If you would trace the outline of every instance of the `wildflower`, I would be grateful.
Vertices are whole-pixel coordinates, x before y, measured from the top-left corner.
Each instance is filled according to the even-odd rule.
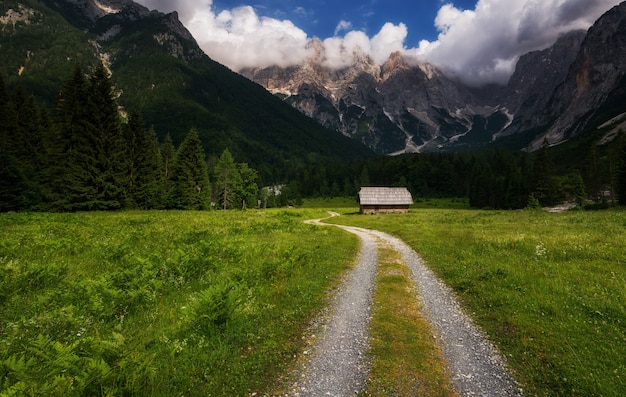
[[[543,243],[544,242],[539,242],[536,246],[536,248],[535,253],[537,257],[541,257],[546,255],[547,254],[547,250]]]

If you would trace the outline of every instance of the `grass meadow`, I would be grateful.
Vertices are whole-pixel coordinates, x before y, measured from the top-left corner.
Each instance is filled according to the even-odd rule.
[[[418,251],[429,266],[455,290],[464,307],[504,355],[529,396],[623,396],[626,392],[626,210],[554,213],[536,211],[488,211],[463,209],[463,202],[421,202],[406,215],[358,215],[356,205],[340,200],[305,202],[309,209],[250,211],[179,212],[173,211],[55,214],[35,213],[0,214],[0,396],[25,395],[71,395],[242,396],[272,390],[289,372],[307,342],[303,335],[343,273],[352,265],[358,249],[358,238],[339,229],[306,225],[302,220],[327,216],[327,209],[344,215],[331,221],[377,229],[400,237]],[[390,298],[382,316],[394,316],[393,301],[407,298],[407,286],[385,273],[394,260],[382,265],[378,288]],[[392,331],[399,336],[410,332],[405,325],[420,320],[412,317],[405,323],[395,319]],[[384,353],[388,364],[406,359],[405,348]],[[391,376],[383,382],[402,382],[402,373],[392,373],[380,367]],[[370,390],[374,396],[386,384],[374,381]],[[376,349],[386,349],[383,337]],[[422,342],[404,338],[409,345]]]
[[[528,395],[551,396],[626,396],[626,211],[622,209],[593,212],[578,211],[559,213],[548,213],[541,211],[489,211],[462,209],[444,209],[435,204],[422,203],[405,215],[357,215],[352,211],[344,211],[344,217],[333,218],[332,222],[353,225],[385,231],[403,239],[419,253],[428,265],[456,292],[464,307],[504,355]]]
[[[309,320],[326,301],[328,291],[353,262],[358,246],[356,238],[337,229],[304,225],[303,219],[323,216],[325,212],[290,210],[261,212],[141,212],[50,214],[0,214],[0,396],[35,395],[46,396],[99,395],[202,396],[243,395],[267,388],[286,371],[305,342],[300,338]]]

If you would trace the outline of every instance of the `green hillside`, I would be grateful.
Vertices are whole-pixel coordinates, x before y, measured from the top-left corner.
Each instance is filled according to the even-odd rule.
[[[135,110],[142,114],[147,127],[153,126],[161,140],[169,133],[176,145],[180,144],[189,130],[196,127],[209,156],[216,156],[228,147],[237,160],[246,162],[257,168],[269,180],[279,181],[284,177],[283,172],[289,165],[370,157],[370,151],[361,145],[321,126],[271,95],[267,91],[204,55],[173,14],[169,15],[143,10],[135,5],[115,15],[105,16],[93,22],[63,2],[20,0],[0,3],[0,16],[4,16],[0,39],[0,68],[9,90],[19,86],[27,93],[52,106],[63,82],[67,80],[76,64],[91,72],[102,59],[112,72],[112,83],[119,94],[118,103],[128,112]],[[111,31],[120,32],[110,39],[106,39]]]

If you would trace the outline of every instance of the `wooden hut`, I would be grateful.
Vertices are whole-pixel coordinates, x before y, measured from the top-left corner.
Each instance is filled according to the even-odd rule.
[[[411,193],[405,188],[375,187],[362,187],[358,194],[358,199],[360,206],[360,213],[365,214],[392,213],[404,213],[408,212],[409,206],[413,204]]]

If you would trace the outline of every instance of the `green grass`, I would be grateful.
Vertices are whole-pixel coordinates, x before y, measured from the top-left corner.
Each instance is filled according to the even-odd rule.
[[[340,274],[352,264],[358,245],[356,237],[334,229],[305,225],[302,220],[328,216],[321,203],[320,208],[239,212],[137,212],[58,214],[0,214],[0,395],[243,395],[271,390],[274,382],[295,366],[294,358],[304,345],[303,330],[325,302],[327,290],[338,282]],[[443,204],[432,202],[425,208],[415,208],[405,215],[356,216],[357,206],[331,201],[328,208],[345,214],[331,221],[383,230],[403,239],[420,253],[431,268],[455,290],[466,309],[500,349],[529,396],[620,396],[626,394],[626,255],[626,211],[620,210],[551,214],[539,211],[485,211],[443,208]],[[374,354],[398,365],[414,354],[414,346]],[[412,331],[401,320],[387,322],[391,337],[380,337],[383,343],[401,339]],[[388,287],[389,296],[407,287],[396,277],[384,276],[378,285]],[[373,382],[394,382],[394,372],[373,372]]]
[[[358,210],[358,205],[355,197],[333,197],[331,198],[311,198],[303,199],[303,203],[301,207],[304,208],[326,209],[331,210],[347,209],[349,208]]]
[[[391,249],[384,249],[379,252],[381,262],[378,269],[377,285],[373,298],[374,304],[371,325],[370,356],[374,359],[366,389],[361,395],[366,396],[458,396],[453,389],[442,353],[433,338],[431,326],[423,316],[422,307],[416,297],[416,287],[410,278],[410,271],[404,263],[397,252]]]
[[[436,209],[414,209],[405,215],[356,215],[350,210],[332,222],[378,229],[400,237],[420,253],[430,267],[456,291],[466,310],[486,332],[503,353],[529,395],[554,396],[626,396],[626,248],[626,212],[622,209],[594,212],[581,211],[552,214],[540,211],[491,211]]]
[[[352,264],[358,246],[356,238],[338,230],[304,225],[303,219],[324,217],[325,212],[308,210],[278,210],[259,212],[142,212],[51,214],[0,214],[0,395],[164,395],[242,395],[270,388],[273,380],[293,364],[293,357],[302,347],[301,331],[325,302],[325,292],[337,282],[341,273]]]

